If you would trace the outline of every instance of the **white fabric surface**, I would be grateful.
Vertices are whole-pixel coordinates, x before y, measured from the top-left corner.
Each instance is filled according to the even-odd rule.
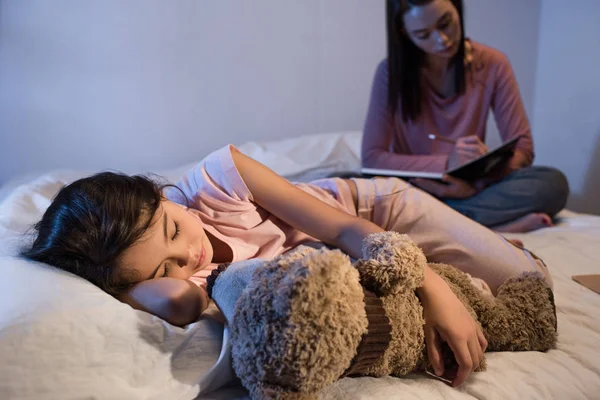
[[[32,181],[14,183],[0,190],[5,196],[0,208],[0,399],[60,399],[83,398],[114,399],[190,399],[228,382],[228,348],[222,345],[228,333],[207,314],[202,320],[183,329],[174,327],[156,318],[120,303],[88,283],[71,275],[15,258],[16,249],[25,239],[23,232],[40,217],[55,192],[65,183],[86,174],[62,171],[45,174]],[[527,247],[546,260],[553,275],[559,323],[558,349],[545,353],[500,353],[488,355],[489,372],[474,374],[463,387],[455,390],[422,375],[405,378],[345,378],[323,392],[322,399],[501,399],[600,399],[600,296],[572,281],[572,274],[600,273],[600,217],[562,212],[563,221],[556,227],[518,236],[525,241]],[[338,170],[352,170],[358,168],[360,133],[327,134],[267,143],[248,143],[239,147],[243,152],[265,163],[277,172],[299,180],[317,178]],[[208,399],[245,399],[244,391],[234,387],[199,396]],[[189,166],[161,173],[173,182]]]

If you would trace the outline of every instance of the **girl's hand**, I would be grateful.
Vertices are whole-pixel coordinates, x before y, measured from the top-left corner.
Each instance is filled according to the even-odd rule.
[[[487,342],[480,327],[468,312],[464,306],[443,280],[436,274],[428,268],[426,272],[426,279],[429,285],[418,290],[424,308],[425,326],[425,338],[428,351],[428,357],[436,374],[441,377],[444,373],[444,366],[442,358],[442,343],[446,342],[452,351],[459,366],[456,376],[452,380],[453,387],[463,383],[468,377],[480,364],[483,359],[483,354],[487,346]]]
[[[452,152],[450,153],[447,164],[447,169],[452,169],[475,159],[488,152],[487,146],[475,135],[463,137],[458,139]]]
[[[461,199],[470,197],[477,193],[477,189],[465,181],[448,175],[445,175],[442,180],[446,183],[442,183],[429,179],[418,178],[409,181],[414,185],[431,194],[439,198],[450,198]]]

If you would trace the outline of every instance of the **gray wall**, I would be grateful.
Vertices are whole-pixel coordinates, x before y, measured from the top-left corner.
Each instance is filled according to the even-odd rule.
[[[600,214],[600,24],[600,3],[596,0],[577,0],[567,3],[557,0],[544,0],[542,8],[541,29],[535,98],[536,98],[533,116],[537,157],[537,163],[556,166],[566,174],[570,183],[572,193],[568,204],[569,208],[580,211]]]
[[[496,48],[507,54],[517,77],[519,87],[527,113],[531,117],[534,107],[535,79],[537,64],[537,57],[539,37],[540,7],[540,0],[504,0],[500,1],[490,0],[465,0],[467,24],[467,34],[472,36],[476,40]],[[488,122],[488,134],[487,143],[492,147],[501,143],[492,115]]]
[[[374,67],[385,56],[384,1],[362,0],[180,0],[173,2],[158,0],[0,0],[0,178],[0,182],[27,171],[60,168],[142,170],[155,170],[187,163],[226,143],[280,138],[320,132],[362,129]],[[539,6],[538,0],[466,0],[469,36],[504,50],[513,62],[529,112],[532,108],[537,45]]]
[[[84,168],[155,169],[178,165],[198,159],[223,144],[288,137],[317,132],[358,129],[363,125],[373,67],[384,55],[383,2],[333,0],[172,0],[5,0],[1,2],[0,39],[0,130],[2,137],[0,164],[0,182],[16,174],[35,169],[62,168]]]

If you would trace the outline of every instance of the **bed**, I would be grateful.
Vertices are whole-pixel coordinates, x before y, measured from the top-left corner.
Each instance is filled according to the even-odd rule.
[[[230,371],[221,367],[228,357],[227,330],[214,317],[214,308],[205,313],[201,320],[183,329],[171,326],[157,318],[119,303],[90,284],[68,274],[14,257],[25,239],[28,228],[36,221],[60,186],[87,173],[82,171],[56,171],[11,182],[0,190],[0,399],[79,398],[134,399],[246,399],[246,393],[237,384]],[[460,389],[453,389],[442,383],[417,374],[404,378],[345,378],[321,393],[321,399],[587,399],[600,398],[600,296],[572,281],[571,275],[600,273],[600,217],[563,210],[556,226],[527,234],[511,236],[524,240],[526,246],[545,259],[553,274],[559,325],[558,348],[547,353],[488,353],[488,372],[474,374]],[[264,163],[279,173],[293,180],[308,180],[325,176],[333,172],[355,170],[359,164],[360,132],[342,132],[263,143],[250,142],[239,146],[242,151]],[[189,166],[166,171],[154,171],[173,181]]]

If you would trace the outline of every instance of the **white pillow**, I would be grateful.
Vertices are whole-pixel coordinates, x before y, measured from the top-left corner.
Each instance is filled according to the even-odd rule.
[[[75,176],[45,175],[30,184],[20,186],[0,204],[0,283],[0,399],[76,398],[143,399],[193,399],[201,392],[207,392],[225,384],[232,379],[227,348],[221,353],[223,338],[228,336],[222,325],[206,313],[200,321],[182,329],[171,325],[149,314],[134,309],[116,300],[85,280],[47,266],[23,260],[14,256],[24,238],[22,233],[38,219],[58,189]]]

